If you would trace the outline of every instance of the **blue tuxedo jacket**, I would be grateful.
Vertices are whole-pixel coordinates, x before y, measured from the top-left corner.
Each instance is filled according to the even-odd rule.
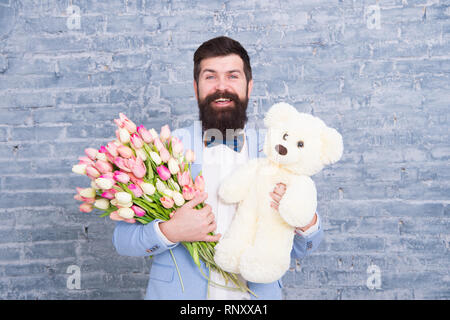
[[[179,243],[168,246],[155,230],[155,221],[145,225],[138,223],[132,224],[117,221],[113,236],[113,243],[118,253],[125,256],[153,256],[153,262],[151,267],[145,299],[162,299],[166,300],[173,299],[207,299],[207,281],[201,274],[187,250]],[[199,122],[195,122],[192,126],[175,130],[172,135],[179,137],[183,143],[185,150],[190,149],[194,150],[196,158],[190,169],[194,178],[201,169],[203,144],[202,137],[202,130]],[[306,237],[296,234],[291,254],[292,258],[302,258],[316,249],[321,241],[323,233],[320,223],[320,217],[318,216],[319,229]],[[269,299],[274,300],[282,298],[282,284],[281,279],[272,283],[265,284],[248,282],[248,286],[258,297],[251,295],[252,299]],[[254,128],[246,127],[245,132],[248,144],[249,158],[257,157],[262,153],[263,137],[263,131],[258,131]],[[184,285],[183,293],[178,274],[169,249],[173,251]],[[210,274],[202,261],[201,266],[205,275]]]

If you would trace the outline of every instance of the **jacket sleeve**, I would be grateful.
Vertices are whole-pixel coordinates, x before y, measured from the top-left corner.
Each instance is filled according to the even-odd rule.
[[[293,247],[291,253],[291,257],[295,259],[300,259],[312,253],[318,247],[322,240],[323,236],[323,231],[320,217],[317,212],[317,226],[318,226],[317,230],[310,234],[306,236],[300,235],[297,231],[294,240]]]
[[[166,242],[156,230],[157,226],[155,224],[162,220],[157,219],[145,225],[138,223],[131,224],[121,221],[117,222],[114,230],[112,242],[119,255],[130,256],[150,256],[159,254],[169,249],[176,247],[179,243],[171,244],[171,245]]]

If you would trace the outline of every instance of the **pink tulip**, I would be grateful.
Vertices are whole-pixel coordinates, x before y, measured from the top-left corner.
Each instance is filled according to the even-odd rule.
[[[140,157],[138,157],[134,159],[128,159],[129,161],[129,166],[132,172],[136,178],[142,178],[145,176],[146,172],[146,167],[143,161]]]
[[[96,149],[92,148],[86,148],[84,151],[87,156],[92,160],[95,160],[96,159],[96,155],[98,151]]]
[[[174,203],[174,200],[172,198],[163,196],[163,197],[160,198],[160,201],[163,206],[168,209],[173,207]]]
[[[134,211],[135,215],[139,217],[143,217],[146,213],[146,211],[140,207],[135,205],[133,205],[132,204],[131,209]]]
[[[80,201],[84,201],[83,202],[88,204],[92,204],[94,203],[96,199],[94,198],[89,198],[83,197],[79,194],[75,194],[73,198],[76,200]]]
[[[119,115],[120,119],[114,119],[114,121],[117,125],[120,128],[124,128],[131,134],[135,132],[136,132],[136,125],[130,120],[122,113],[119,113]]]
[[[161,165],[156,168],[157,170],[157,172],[160,178],[164,181],[168,180],[171,176],[171,174],[168,168],[163,165]]]
[[[187,150],[185,156],[186,161],[190,163],[194,162],[195,160],[195,153],[191,150]]]
[[[132,172],[127,174],[129,175],[131,181],[135,184],[140,186],[141,183],[143,183],[143,179],[141,178],[137,178]]]
[[[101,174],[97,169],[92,166],[87,166],[86,169],[86,174],[90,179],[94,179],[98,178]]]
[[[166,142],[170,137],[171,133],[170,129],[168,125],[164,125],[161,129],[160,136],[160,138],[162,142]]]
[[[159,150],[160,154],[160,157],[162,161],[167,163],[169,160],[171,156],[170,155],[169,151],[164,147],[163,147]]]
[[[117,150],[118,146],[113,142],[109,142],[105,148],[111,155],[115,157],[118,156],[118,152]]]
[[[201,192],[203,192],[205,189],[205,183],[204,179],[202,175],[198,175],[195,179],[194,183],[195,189]]]
[[[142,125],[141,124],[138,128],[137,126],[137,131],[143,140],[143,141],[147,143],[151,143],[153,140],[153,138],[149,131]]]
[[[84,164],[93,166],[96,163],[88,157],[86,156],[81,156],[77,159],[79,160],[79,164]]]
[[[105,191],[101,194],[101,197],[111,200],[115,198],[114,193],[109,190],[116,190],[114,189],[109,189]]]
[[[114,164],[122,170],[126,172],[131,172],[131,168],[130,170],[128,160],[121,157],[115,157],[114,160]]]
[[[181,141],[181,140],[176,137],[172,137],[171,141],[172,145],[172,151],[175,156],[176,156],[180,155],[183,151],[183,145]]]
[[[129,223],[134,223],[137,221],[133,218],[130,219],[126,219],[120,216],[117,211],[113,211],[115,212],[111,212],[109,216],[111,220],[116,221],[123,221]]]
[[[195,196],[195,189],[192,187],[185,185],[187,186],[183,186],[183,190],[182,195],[183,193],[183,198],[187,201],[192,200]]]
[[[128,187],[135,197],[139,198],[140,197],[143,195],[143,191],[142,190],[139,186],[134,184],[130,184]]]
[[[127,159],[132,157],[133,156],[133,152],[132,149],[127,146],[123,145],[122,145],[118,147],[117,150],[120,156]]]
[[[179,185],[182,186],[191,185],[192,183],[192,179],[190,173],[187,171],[183,171],[185,172],[178,172],[177,178],[178,180]]]
[[[113,163],[114,159],[115,156],[114,156],[110,153],[106,147],[102,146],[99,150],[99,154],[100,153],[104,154],[109,162]],[[116,153],[117,155],[117,152]]]
[[[79,201],[83,201],[83,197],[81,195],[77,194],[75,196],[74,194],[74,199]]]
[[[95,164],[95,168],[100,172],[103,173],[112,172],[113,168],[112,164],[108,162],[101,160],[97,160]]]
[[[114,180],[125,184],[129,182],[130,180],[130,176],[128,174],[121,171],[114,171],[114,177],[113,175]]]
[[[165,148],[164,144],[162,142],[159,138],[155,138],[153,142],[158,151],[159,151],[163,148]]]
[[[136,133],[133,133],[130,138],[130,141],[134,149],[139,149],[143,147],[143,141],[141,137]]]
[[[84,203],[80,205],[79,208],[80,211],[83,212],[87,213],[92,211],[93,209],[93,205],[89,203]]]

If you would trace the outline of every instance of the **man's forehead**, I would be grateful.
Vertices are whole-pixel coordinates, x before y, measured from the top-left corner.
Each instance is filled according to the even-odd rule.
[[[214,57],[203,59],[200,64],[200,68],[201,72],[209,70],[213,70],[219,72],[227,72],[235,70],[243,71],[243,61],[238,54],[231,54],[230,55]]]

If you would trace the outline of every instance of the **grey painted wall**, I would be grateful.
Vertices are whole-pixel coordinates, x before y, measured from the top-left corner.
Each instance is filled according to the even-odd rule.
[[[450,185],[449,157],[450,39],[449,2],[441,0],[321,1],[317,0],[205,1],[184,0],[158,1],[104,1],[0,0],[0,299],[142,299],[146,288],[151,259],[119,257],[111,243],[114,222],[78,212],[78,202],[73,199],[75,186],[87,186],[88,179],[71,173],[71,168],[86,147],[97,147],[113,138],[114,119],[122,111],[137,123],[157,128],[168,122],[173,128],[184,126],[197,119],[197,109],[192,83],[193,53],[202,42],[219,35],[227,35],[241,42],[250,54],[255,84],[249,107],[249,121],[260,122],[265,112],[274,102],[287,101],[302,111],[312,113],[340,131],[344,138],[345,152],[341,161],[315,176],[319,199],[318,210],[323,220],[325,238],[319,249],[307,259],[292,262],[291,268],[283,279],[285,299],[450,299],[449,219]],[[80,267],[80,289],[70,287],[71,266]]]

